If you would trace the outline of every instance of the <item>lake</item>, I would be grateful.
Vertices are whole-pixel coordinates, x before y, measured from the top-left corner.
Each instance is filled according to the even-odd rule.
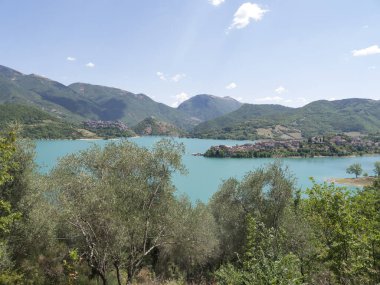
[[[194,201],[199,200],[206,202],[218,188],[222,181],[230,177],[241,178],[249,171],[275,161],[271,158],[238,159],[226,158],[206,158],[199,156],[193,156],[192,153],[204,153],[210,146],[223,144],[228,145],[244,144],[250,141],[216,140],[211,140],[179,138],[175,138],[175,140],[184,144],[186,148],[186,153],[182,159],[187,168],[188,172],[187,176],[177,175],[174,176],[174,183],[180,193],[185,193]],[[309,177],[314,177],[317,182],[322,182],[332,177],[348,177],[345,171],[348,166],[353,163],[358,163],[362,164],[363,170],[373,176],[374,163],[380,160],[380,155],[377,156],[350,157],[340,158],[289,158],[281,159],[284,165],[287,165],[297,179],[297,185],[303,189],[308,188],[311,184]],[[104,145],[110,141],[105,140],[54,140],[50,141],[36,141],[36,161],[40,168],[41,172],[48,172],[57,162],[57,160],[67,154],[73,153],[87,148],[94,144]],[[162,138],[159,137],[141,137],[137,138],[128,139],[140,146],[149,147]]]

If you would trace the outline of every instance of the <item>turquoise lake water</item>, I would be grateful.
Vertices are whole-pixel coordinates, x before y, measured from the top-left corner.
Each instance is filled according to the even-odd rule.
[[[241,178],[246,173],[258,167],[265,165],[275,160],[270,158],[249,159],[215,158],[208,158],[192,156],[192,153],[204,153],[210,146],[223,144],[228,145],[233,145],[246,143],[248,141],[216,140],[208,140],[177,138],[174,140],[184,143],[186,148],[186,153],[182,159],[187,168],[188,172],[187,176],[174,175],[174,183],[180,193],[186,193],[193,201],[200,200],[206,202],[218,188],[222,181],[230,177]],[[281,159],[284,165],[287,165],[296,178],[298,186],[304,189],[311,185],[309,177],[314,177],[316,181],[321,182],[333,177],[348,177],[345,171],[348,166],[353,163],[358,163],[362,164],[363,170],[369,174],[373,175],[374,162],[380,161],[380,156],[364,156],[362,157],[330,158],[291,158]],[[94,144],[104,145],[110,141],[104,140],[56,140],[52,141],[36,141],[36,161],[42,172],[46,172],[54,166],[59,158],[67,154],[73,153],[87,148]],[[141,146],[150,147],[161,138],[159,137],[141,137],[128,139]]]

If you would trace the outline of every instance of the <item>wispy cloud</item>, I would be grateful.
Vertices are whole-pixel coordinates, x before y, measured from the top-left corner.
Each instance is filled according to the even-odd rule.
[[[156,74],[159,78],[161,80],[166,81],[167,80],[165,76],[162,72],[156,72]]]
[[[91,62],[88,62],[85,66],[89,68],[94,68],[95,66],[95,64]]]
[[[277,94],[282,94],[288,91],[287,90],[285,87],[281,86],[280,86],[274,90]]]
[[[377,45],[372,45],[372,46],[365,48],[357,50],[353,50],[352,53],[352,55],[356,57],[363,56],[367,56],[371,55],[380,54],[380,47]]]
[[[186,77],[186,74],[182,74],[184,73],[180,74],[177,74],[171,77],[171,81],[176,82],[177,82]]]
[[[171,76],[169,75],[163,74],[165,73],[158,71],[160,72],[156,72],[156,74],[160,80],[165,81],[179,82],[181,80],[186,77],[186,74],[182,73],[176,74]]]
[[[254,101],[259,102],[281,102],[285,100],[283,97],[277,96],[275,96],[271,97],[270,96],[266,97],[258,98],[254,99]]]
[[[310,102],[305,98],[303,97],[293,98],[287,98],[279,96],[272,96],[274,97],[269,96],[267,97],[258,98],[254,99],[254,101],[260,104],[279,104],[291,106],[301,106],[305,105]]]
[[[235,29],[241,29],[246,27],[252,20],[257,21],[263,20],[262,19],[264,15],[264,14],[268,12],[269,11],[264,9],[259,6],[260,5],[253,3],[247,2],[243,4],[242,4],[235,13],[233,21],[228,30]]]
[[[232,82],[225,87],[225,88],[229,90],[234,89],[237,87],[237,84],[233,82]]]
[[[209,3],[213,5],[214,6],[218,6],[224,2],[226,0],[209,0]]]
[[[187,93],[183,92],[180,93],[172,97],[176,98],[175,99],[175,102],[174,102],[170,105],[175,108],[177,107],[183,102],[189,99],[190,98]]]
[[[69,56],[65,59],[68,61],[76,61],[76,58],[74,57]]]

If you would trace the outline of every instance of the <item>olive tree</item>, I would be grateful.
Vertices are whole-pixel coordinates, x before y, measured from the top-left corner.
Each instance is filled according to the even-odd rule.
[[[217,255],[218,245],[218,240],[216,234],[216,226],[214,218],[210,210],[206,205],[199,201],[197,201],[194,206],[187,197],[180,197],[175,208],[174,216],[177,217],[173,229],[174,233],[171,240],[160,250],[159,267],[158,273],[164,273],[164,277],[171,278],[185,277],[193,280],[199,278],[205,271],[209,270],[209,264]]]
[[[376,176],[379,177],[380,177],[380,161],[376,161],[378,162],[375,162],[374,167],[374,171]]]
[[[305,214],[311,225],[314,237],[313,242],[318,249],[318,253],[315,257],[315,260],[320,262],[320,273],[324,272],[325,282],[329,284],[377,284],[371,280],[371,275],[377,275],[378,271],[375,252],[379,246],[378,215],[378,202],[375,195],[376,193],[369,190],[354,194],[345,188],[337,187],[333,184],[324,183],[320,185],[316,184],[306,191],[308,198],[304,202],[304,206]],[[312,283],[319,283],[315,279]]]
[[[19,280],[19,276],[12,270],[13,266],[9,251],[8,237],[13,223],[20,218],[20,213],[14,211],[11,202],[7,199],[8,197],[4,193],[2,186],[13,179],[12,170],[17,168],[17,164],[12,159],[16,150],[15,141],[16,143],[16,137],[14,132],[11,132],[0,138],[0,283],[13,283]]]
[[[357,163],[353,163],[355,164],[350,165],[346,170],[347,173],[350,174],[354,174],[356,178],[362,174],[363,170],[361,164]]]
[[[71,239],[72,246],[78,248],[78,252],[91,269],[94,276],[99,276],[104,284],[108,284],[108,273],[113,270],[116,272],[118,283],[122,285],[123,273],[126,272],[127,282],[131,283],[134,276],[149,255],[156,249],[170,242],[174,233],[173,228],[176,218],[172,210],[175,204],[174,187],[171,182],[171,176],[174,171],[185,172],[181,159],[184,149],[183,145],[174,142],[170,140],[161,140],[150,150],[126,141],[119,143],[109,143],[103,148],[95,146],[89,149],[63,158],[47,177],[47,184],[51,192],[50,198],[60,216],[63,227],[67,227],[67,238]]]
[[[276,162],[263,168],[259,168],[254,171],[249,173],[240,181],[234,179],[230,179],[224,182],[217,193],[214,194],[210,202],[210,206],[218,226],[218,236],[222,245],[221,250],[221,260],[230,260],[239,259],[239,255],[243,254],[247,224],[247,216],[251,215],[260,222],[264,223],[266,227],[271,228],[277,233],[283,223],[286,209],[290,206],[294,192],[294,179],[287,168]]]

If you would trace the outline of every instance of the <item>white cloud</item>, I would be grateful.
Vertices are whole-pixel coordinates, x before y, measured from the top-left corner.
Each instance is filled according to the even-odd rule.
[[[284,98],[277,96],[273,96],[275,97],[267,97],[253,99],[256,101],[259,102],[279,102],[284,101]]]
[[[68,61],[76,61],[76,58],[74,57],[69,56],[65,59]]]
[[[330,101],[335,101],[337,99],[334,97],[332,97],[326,100]]]
[[[171,79],[173,82],[177,82],[179,81],[185,77],[186,77],[186,74],[182,74],[184,73],[180,74],[177,74],[171,77]]]
[[[229,30],[236,28],[237,29],[241,29],[247,26],[251,21],[251,20],[258,21],[262,20],[262,19],[264,15],[269,10],[262,9],[259,5],[254,3],[246,2],[240,6],[234,15],[234,18]]]
[[[176,74],[172,76],[165,74],[164,73],[159,71],[160,72],[156,72],[156,74],[159,78],[160,80],[165,81],[169,80],[173,82],[178,82],[187,76],[183,73]]]
[[[376,54],[380,54],[380,47],[378,45],[374,45],[369,47],[357,50],[353,50],[352,53],[352,55],[357,57],[360,56],[367,56]]]
[[[281,94],[287,92],[287,89],[285,87],[281,86],[280,86],[274,90],[277,94]]]
[[[166,81],[167,80],[165,76],[162,72],[156,72],[156,74],[159,78],[160,79],[164,81]]]
[[[173,102],[171,106],[175,108],[179,106],[181,103],[189,99],[190,98],[187,93],[183,92],[180,92],[182,93],[175,95],[177,96],[173,96],[176,100],[177,101]]]
[[[375,66],[369,66],[368,69],[371,70],[375,70],[378,68]]]
[[[225,88],[229,90],[234,89],[237,87],[237,84],[233,82],[232,82],[225,87]]]
[[[91,62],[90,62],[86,64],[86,67],[93,68],[95,67],[95,64]]]
[[[218,6],[224,2],[226,0],[209,0],[209,3],[215,6]]]

